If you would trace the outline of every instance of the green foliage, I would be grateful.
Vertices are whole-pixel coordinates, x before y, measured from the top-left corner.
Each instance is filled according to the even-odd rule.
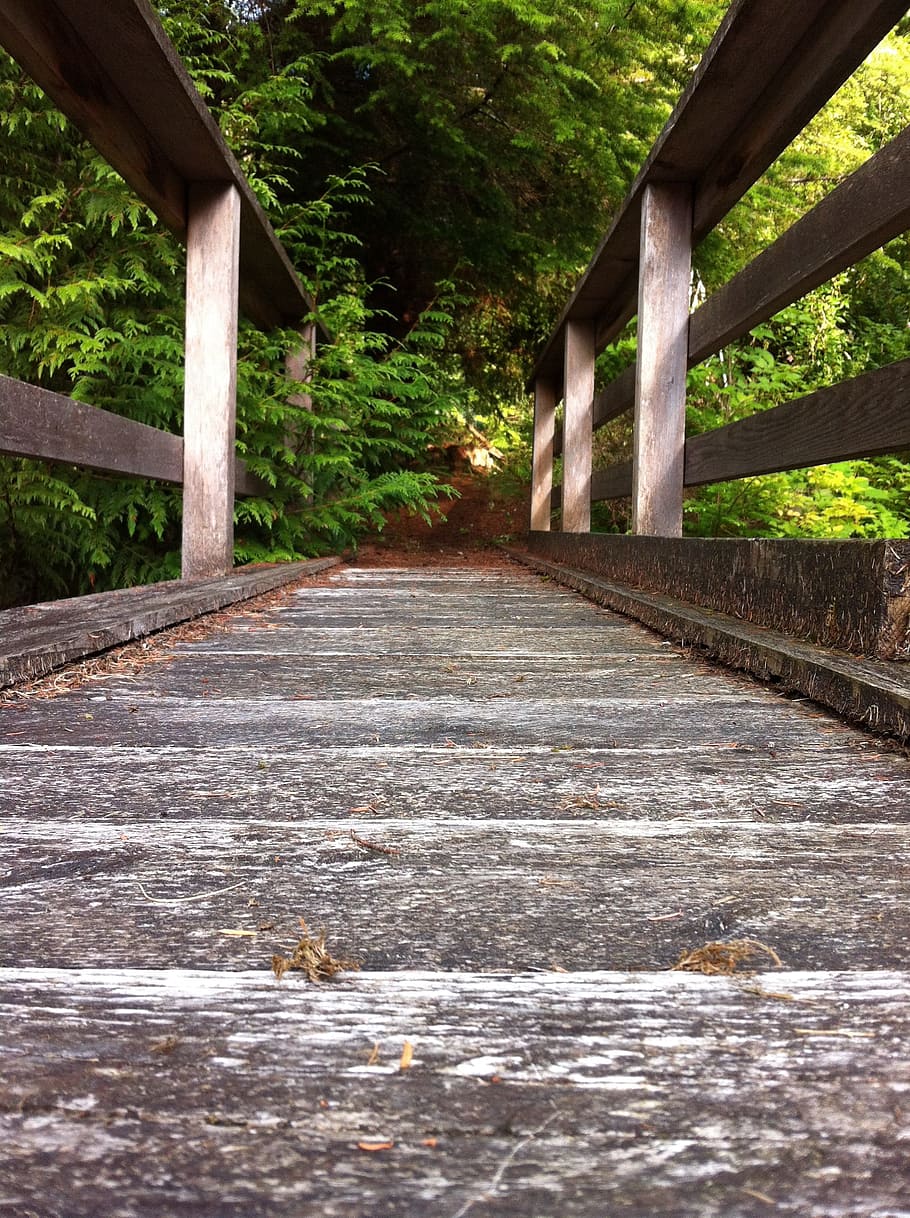
[[[287,385],[283,363],[300,336],[240,329],[238,450],[271,488],[268,495],[237,502],[237,556],[240,561],[297,557],[349,545],[398,505],[429,515],[438,489],[423,463],[429,437],[472,424],[527,463],[529,416],[521,385],[529,364],[728,5],[724,0],[583,0],[571,5],[547,0],[161,0],[162,19],[316,301],[314,317],[330,334],[305,385]],[[174,432],[182,425],[183,251],[9,60],[0,58],[0,371]],[[167,486],[0,458],[0,551],[6,600],[32,599],[155,579],[179,572],[180,494]],[[905,236],[793,306],[691,373],[688,429],[701,432],[909,354],[910,244]],[[696,283],[712,291],[910,120],[910,28],[904,23],[696,253]],[[910,512],[910,467],[898,456],[705,488],[688,498],[685,527],[700,534],[905,536]],[[629,362],[633,328],[598,364],[605,380]],[[629,429],[619,420],[598,436],[598,449],[626,455]],[[600,509],[604,527],[625,528],[621,506]]]
[[[312,368],[312,383],[294,386],[284,377],[284,359],[301,341],[296,332],[261,333],[246,325],[241,328],[238,373],[238,449],[272,488],[270,496],[237,501],[237,560],[244,561],[300,557],[353,544],[366,527],[381,527],[384,511],[403,506],[429,516],[438,492],[435,477],[409,468],[423,456],[430,430],[459,397],[458,379],[438,356],[452,317],[446,291],[402,342],[375,330],[363,275],[338,216],[346,206],[365,197],[364,171],[333,179],[321,198],[287,207],[288,241],[307,265],[321,320],[333,335]],[[0,118],[7,150],[0,181],[0,364],[1,371],[168,431],[182,427],[183,253],[102,160],[79,140],[11,61],[0,59]],[[178,576],[181,496],[174,487],[0,458],[0,558],[5,574],[2,598],[7,604]],[[226,75],[205,59],[214,42],[209,37],[200,38],[193,63],[211,90],[226,85]],[[266,196],[273,187],[267,145],[258,184]],[[295,391],[312,396],[311,411],[291,403]],[[228,113],[245,108],[239,93]]]

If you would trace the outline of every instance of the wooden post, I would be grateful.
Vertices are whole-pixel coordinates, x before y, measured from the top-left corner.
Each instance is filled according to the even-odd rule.
[[[309,381],[312,375],[311,366],[316,353],[316,325],[311,322],[306,324],[301,333],[301,345],[287,354],[285,362],[286,375],[291,380],[299,382]],[[307,411],[312,410],[312,397],[307,393],[290,395],[288,399],[289,403]]]
[[[685,384],[687,363],[692,224],[692,190],[688,184],[653,184],[646,187],[642,206],[633,481],[633,533],[663,536],[682,536],[682,519],[685,436]]]
[[[240,211],[240,196],[236,186],[217,183],[198,183],[190,185],[188,205],[184,427],[184,480],[182,578],[197,579],[226,574],[233,568],[233,534]]]
[[[593,321],[567,321],[565,336],[565,376],[564,399],[562,511],[562,532],[588,532],[590,528],[590,487],[591,483],[595,346],[595,329]]]
[[[550,531],[555,422],[556,390],[552,380],[540,379],[535,382],[533,460],[530,523],[530,530],[535,531]]]

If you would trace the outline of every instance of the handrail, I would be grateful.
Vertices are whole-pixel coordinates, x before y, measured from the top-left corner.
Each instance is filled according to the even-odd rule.
[[[185,242],[188,225],[188,189],[195,182],[231,183],[239,190],[241,206],[240,300],[246,314],[265,329],[294,324],[312,310],[311,301],[212,115],[196,89],[148,0],[2,0],[0,7],[0,42],[172,232]]]
[[[888,394],[906,392],[906,369],[883,370],[686,441],[684,434],[684,372],[910,227],[909,129],[866,163],[690,316],[682,294],[692,250],[907,11],[905,0],[823,0],[794,5],[787,0],[735,0],[618,215],[572,295],[534,369],[531,382],[537,398],[532,529],[549,529],[550,496],[563,507],[563,531],[587,532],[590,502],[633,494],[633,533],[680,534],[683,487],[761,472],[900,450],[910,444],[910,431]],[[592,473],[589,441],[578,440],[635,405],[634,461]],[[639,315],[639,359],[596,395],[589,388],[590,364],[637,311]],[[552,456],[565,449],[562,495],[552,495]],[[564,381],[565,439],[556,431],[553,415]],[[856,405],[862,395],[877,406],[875,422]],[[568,361],[581,345],[586,354],[580,371]]]
[[[263,494],[268,488],[235,457],[236,339],[238,308],[262,328],[299,327],[301,359],[309,358],[313,347],[312,302],[209,110],[193,84],[148,0],[0,0],[0,42],[187,248],[186,358],[183,438],[8,378],[0,378],[0,452],[155,478],[183,485],[183,577],[204,578],[228,572],[233,564],[234,494]]]

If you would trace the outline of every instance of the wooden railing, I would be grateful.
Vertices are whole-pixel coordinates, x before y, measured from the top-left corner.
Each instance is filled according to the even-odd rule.
[[[736,0],[569,302],[534,369],[535,432],[531,530],[549,531],[552,510],[560,505],[563,533],[588,532],[591,501],[632,496],[633,535],[680,537],[685,487],[910,448],[910,360],[895,364],[702,435],[685,440],[686,371],[910,227],[910,129],[903,132],[689,316],[691,253],[906,12],[907,0]],[[634,407],[633,461],[592,471],[592,432]],[[637,362],[595,396],[595,358],[638,313]],[[553,490],[553,460],[563,452],[562,490]],[[553,422],[560,397],[565,405],[561,437]]]
[[[182,574],[186,580],[224,574],[232,569],[234,496],[267,490],[235,457],[236,355],[238,308],[258,325],[301,327],[301,346],[290,373],[297,377],[316,339],[311,326],[302,324],[312,306],[287,256],[213,118],[195,88],[147,0],[0,0],[0,42],[187,248],[184,433],[182,438],[5,377],[0,377],[0,452],[181,483],[184,497]]]

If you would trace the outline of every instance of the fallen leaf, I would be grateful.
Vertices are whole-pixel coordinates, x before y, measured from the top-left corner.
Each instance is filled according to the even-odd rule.
[[[391,1149],[395,1146],[392,1140],[383,1142],[367,1142],[363,1141],[357,1143],[357,1148],[362,1151],[373,1153]]]
[[[405,1040],[400,1061],[400,1070],[403,1071],[409,1069],[411,1065],[413,1057],[413,1045],[407,1040]]]
[[[438,1139],[433,1137],[422,1140],[421,1145],[430,1148],[436,1148],[438,1144]]]

